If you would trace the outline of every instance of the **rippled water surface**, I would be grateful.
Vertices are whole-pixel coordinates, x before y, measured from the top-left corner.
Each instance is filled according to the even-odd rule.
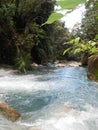
[[[86,69],[81,67],[63,67],[65,68],[60,68],[56,69],[55,68],[53,72],[49,72],[48,69],[44,69],[37,71],[24,75],[14,75],[5,70],[0,70],[0,101],[2,101],[6,102],[11,106],[21,113],[22,117],[17,122],[13,123],[5,119],[4,117],[0,116],[0,130],[98,130],[98,83],[89,80],[86,75]]]

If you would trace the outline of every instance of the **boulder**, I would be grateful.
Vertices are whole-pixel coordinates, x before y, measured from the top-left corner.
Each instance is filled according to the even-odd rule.
[[[56,63],[55,62],[55,67],[59,68],[60,67],[67,67],[65,66],[77,67],[81,65],[81,63],[76,61],[60,61]]]
[[[38,66],[38,64],[34,63],[32,63],[31,66],[33,68],[37,68]]]
[[[14,122],[15,121],[20,117],[20,114],[14,109],[5,103],[1,102],[0,103],[0,114],[7,118],[9,120]]]
[[[88,61],[88,68],[87,66],[88,71],[87,75],[89,79],[93,80],[98,81],[98,57],[95,57],[94,55],[90,57]]]

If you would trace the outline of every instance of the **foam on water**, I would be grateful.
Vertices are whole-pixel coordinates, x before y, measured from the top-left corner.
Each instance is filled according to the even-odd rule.
[[[24,90],[28,91],[37,90],[42,90],[40,89],[45,90],[47,90],[51,87],[49,86],[54,86],[54,83],[50,81],[47,83],[47,80],[46,82],[44,81],[45,82],[37,81],[37,79],[41,77],[40,75],[38,76],[30,75],[20,76],[16,76],[12,75],[14,76],[9,75],[11,76],[0,77],[0,89],[5,90],[3,89],[7,90],[11,90],[9,91],[13,90],[17,91],[18,90]]]
[[[32,120],[32,123],[23,123],[23,125],[27,126],[29,128],[38,128],[42,130],[51,130],[49,129],[54,130],[97,130],[98,128],[98,109],[91,107],[93,106],[87,105],[85,107],[84,105],[84,110],[82,111],[80,111],[73,109],[69,112],[65,113],[67,112],[59,111],[55,113],[55,111],[53,112],[51,116],[47,116],[47,118],[45,117],[38,119],[34,122]]]
[[[94,82],[88,80],[86,76],[86,72],[84,68],[80,68],[66,67],[54,70],[54,73],[49,73],[44,71],[38,72],[39,71],[30,74],[24,75],[14,75],[9,71],[7,72],[3,70],[0,77],[0,101],[5,101],[21,113],[22,116],[20,120],[14,123],[11,122],[5,119],[4,117],[0,116],[0,130],[98,130],[98,87],[97,89],[98,83]]]

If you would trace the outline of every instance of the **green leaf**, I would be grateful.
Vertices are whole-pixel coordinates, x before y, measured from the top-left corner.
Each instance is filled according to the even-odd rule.
[[[80,46],[83,51],[85,51],[87,48],[85,44],[81,44]]]
[[[72,39],[70,42],[70,44],[75,44],[75,39]]]
[[[79,37],[75,39],[75,43],[78,44],[80,40],[80,37]]]
[[[87,1],[86,0],[57,0],[57,3],[62,8],[60,10],[66,9],[65,10],[67,10],[67,14],[70,11],[70,9],[72,9],[75,8],[77,5],[81,4]],[[45,23],[42,24],[42,26],[46,24],[50,24],[53,23],[54,21],[61,19],[63,17],[63,14],[57,12],[54,12],[49,16],[48,20]],[[59,10],[59,9],[58,9]]]
[[[88,43],[92,46],[95,46],[97,43],[93,41],[89,41]]]
[[[81,48],[78,48],[74,50],[74,54],[80,53],[82,51]]]
[[[96,53],[98,51],[95,46],[91,49],[91,53]]]
[[[98,40],[98,33],[95,37],[95,40]]]
[[[63,55],[64,55],[72,48],[67,48],[69,49],[64,50]]]
[[[72,9],[76,7],[76,6],[85,2],[87,1],[85,0],[57,0],[58,5],[61,6],[62,9]]]
[[[57,20],[61,19],[63,16],[63,14],[55,12],[53,13],[52,13],[48,19],[43,25],[46,24],[50,24],[56,21]]]

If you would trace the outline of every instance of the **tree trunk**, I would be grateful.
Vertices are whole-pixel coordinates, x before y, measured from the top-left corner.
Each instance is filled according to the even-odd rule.
[[[19,4],[19,0],[15,0],[15,5],[18,10]]]

